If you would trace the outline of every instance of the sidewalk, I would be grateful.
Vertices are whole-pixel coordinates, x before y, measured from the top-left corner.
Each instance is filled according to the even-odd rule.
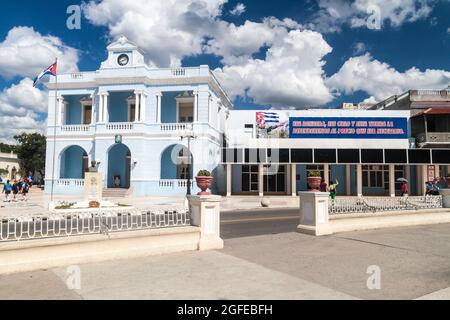
[[[50,201],[50,195],[40,192],[30,192],[27,202],[21,201],[8,203],[4,202],[4,198],[0,198],[0,217],[11,216],[11,214],[42,214],[48,212],[48,205]],[[136,198],[132,197],[126,198],[116,198],[111,200],[116,203],[132,206],[139,209],[143,209],[167,207],[177,207],[184,206],[185,202],[185,197],[161,197],[142,197]],[[261,204],[262,197],[254,196],[233,196],[231,197],[222,197],[221,210],[225,212],[237,210],[246,210],[259,209],[263,208]],[[270,200],[270,208],[294,208],[298,207],[298,198],[290,196],[269,196],[264,198]],[[55,195],[53,200],[57,201],[74,202],[82,200],[82,197],[70,195]]]

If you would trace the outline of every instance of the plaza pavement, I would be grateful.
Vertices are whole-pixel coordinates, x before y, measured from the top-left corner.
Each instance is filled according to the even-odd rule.
[[[21,201],[6,203],[4,200],[4,195],[0,195],[0,217],[24,214],[40,214],[48,212],[48,206],[50,202],[50,195],[37,190],[29,194],[27,202]],[[132,197],[124,198],[115,198],[110,200],[114,202],[142,209],[154,208],[173,207],[183,206],[185,202],[185,197],[171,197],[154,196],[150,197],[144,197],[136,198]],[[221,205],[221,211],[224,212],[240,210],[257,209],[261,208],[261,198],[257,196],[234,196],[230,197],[223,197]],[[291,208],[298,207],[298,198],[286,196],[265,197],[270,200],[270,208]],[[54,201],[60,201],[71,202],[82,201],[82,197],[70,195],[54,195]]]
[[[81,289],[72,291],[66,287],[67,269],[62,268],[0,277],[0,299],[431,299],[450,299],[450,224],[355,232],[323,237],[314,237],[293,232],[226,239],[225,249],[220,251],[194,252],[81,265]],[[380,290],[368,290],[367,285],[367,268],[374,265],[381,269]]]

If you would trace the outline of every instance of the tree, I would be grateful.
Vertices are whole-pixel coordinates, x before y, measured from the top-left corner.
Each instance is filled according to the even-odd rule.
[[[44,176],[45,167],[46,147],[46,138],[44,135],[37,133],[23,133],[14,137],[18,144],[15,148],[18,158],[22,173],[26,175],[30,172],[34,173],[39,172],[43,178]]]

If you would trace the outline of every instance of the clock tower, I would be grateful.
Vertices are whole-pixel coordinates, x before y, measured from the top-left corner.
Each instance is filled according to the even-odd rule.
[[[137,45],[128,40],[125,36],[121,36],[118,40],[114,42],[107,47],[108,53],[108,59],[101,64],[101,69],[122,68],[134,67],[145,66],[144,55],[143,51],[137,47]]]

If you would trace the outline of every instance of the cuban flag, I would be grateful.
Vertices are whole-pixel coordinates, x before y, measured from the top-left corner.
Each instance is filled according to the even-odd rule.
[[[38,75],[34,80],[33,88],[34,87],[35,87],[40,80],[46,75],[49,75],[56,76],[57,68],[57,62],[56,62],[53,64],[45,70]]]
[[[258,127],[264,129],[268,127],[278,126],[280,119],[279,114],[275,112],[257,112],[256,115],[256,120]]]

